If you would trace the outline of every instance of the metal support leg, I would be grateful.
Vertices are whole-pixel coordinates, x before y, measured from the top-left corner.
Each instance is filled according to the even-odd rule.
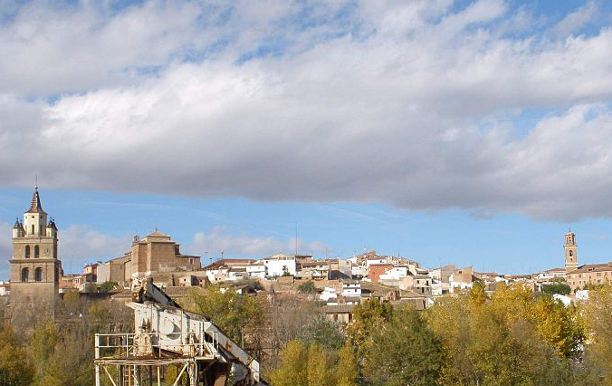
[[[192,386],[197,386],[197,371],[196,364],[195,362],[191,362],[189,365],[188,371],[189,377],[189,385]]]
[[[142,382],[141,381],[141,373],[140,368],[138,365],[134,365],[133,368],[134,382],[134,386],[141,386]]]
[[[100,343],[100,337],[97,333],[95,336],[95,352],[94,350],[96,360],[100,358],[100,347],[99,349]],[[99,364],[96,363],[95,368],[95,384],[96,386],[100,386],[100,368]]]

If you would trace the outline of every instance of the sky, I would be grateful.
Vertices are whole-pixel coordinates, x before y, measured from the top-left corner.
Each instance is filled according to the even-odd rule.
[[[37,177],[44,209],[55,218],[60,230],[60,256],[67,272],[78,272],[85,263],[119,256],[129,250],[131,237],[159,229],[181,244],[182,252],[202,255],[205,262],[223,257],[259,257],[285,252],[313,253],[316,257],[348,257],[365,249],[416,259],[429,268],[449,263],[505,273],[525,273],[563,265],[563,234],[571,228],[577,235],[580,262],[604,262],[610,259],[612,224],[612,5],[609,1],[507,0],[345,1],[341,0],[177,1],[14,1],[0,1],[0,280],[8,278],[12,223],[27,209]]]

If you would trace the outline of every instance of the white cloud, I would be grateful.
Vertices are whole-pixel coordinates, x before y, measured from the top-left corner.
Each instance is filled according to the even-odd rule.
[[[457,11],[453,1],[365,2],[347,10],[343,2],[290,3],[270,0],[270,5],[254,7],[241,1],[231,5],[151,2],[116,12],[87,3],[66,9],[31,5],[21,9],[13,21],[2,26],[4,39],[0,45],[0,71],[10,75],[0,80],[0,160],[3,185],[24,185],[23,175],[43,174],[50,187],[134,191],[197,196],[240,196],[259,200],[384,202],[412,210],[462,208],[478,214],[510,210],[541,218],[570,219],[612,215],[610,164],[612,73],[612,29],[607,24],[596,35],[567,35],[556,39],[554,30],[525,33],[531,23],[540,23],[521,9],[521,37],[506,37],[509,20],[515,20],[507,1],[481,0]],[[242,252],[278,249],[277,239],[245,239]],[[571,32],[589,20],[568,14],[564,28]],[[545,111],[526,126],[517,118],[534,112]],[[49,92],[61,94],[53,104],[43,102]],[[593,2],[575,13],[589,15]],[[25,147],[37,157],[23,157]],[[155,67],[153,73],[132,70]],[[233,238],[220,232],[218,239]]]
[[[202,256],[203,260],[207,257],[218,258],[223,250],[225,257],[242,256],[264,257],[270,255],[281,253],[295,253],[295,237],[285,241],[272,237],[253,237],[246,234],[234,234],[225,227],[215,227],[210,233],[198,232],[194,235],[193,244],[188,249]],[[315,254],[333,250],[320,241],[314,241],[308,242],[298,238],[298,253],[308,253]]]
[[[84,225],[71,225],[65,229],[59,231],[59,256],[62,261],[62,265],[66,273],[79,273],[84,265],[99,260],[103,261],[123,255],[123,253],[129,251],[131,243],[128,235],[121,237],[114,236],[103,233]],[[12,256],[12,225],[5,222],[0,221],[0,280],[9,279],[9,266],[8,261]]]
[[[121,256],[131,248],[131,243],[129,235],[119,237],[102,233],[85,225],[71,225],[65,229],[59,231],[59,256],[62,261],[63,267],[66,272],[79,272],[85,264],[94,262],[99,260],[104,261]]]
[[[110,4],[106,5],[102,2],[84,2],[75,5],[53,6],[43,1],[32,1],[19,8],[9,20],[0,26],[0,34],[3,38],[0,43],[0,70],[3,74],[0,84],[0,93],[8,91],[24,93],[59,93],[84,91],[102,84],[117,84],[134,81],[134,71],[166,65],[174,55],[186,53],[199,39],[207,40],[205,35],[200,35],[194,27],[200,12],[199,8],[192,2],[165,2],[156,0],[147,2],[140,6],[132,6],[116,13]]]
[[[580,30],[585,25],[592,21],[598,15],[599,11],[597,4],[593,1],[587,2],[587,4],[566,16],[550,30],[558,36],[563,37],[567,36]]]

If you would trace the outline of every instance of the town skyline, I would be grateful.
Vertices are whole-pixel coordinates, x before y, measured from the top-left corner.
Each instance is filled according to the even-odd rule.
[[[349,257],[372,249],[384,255],[399,256],[415,260],[430,268],[453,264],[459,267],[473,266],[476,271],[515,274],[534,273],[563,265],[563,235],[568,229],[567,224],[540,222],[532,224],[523,218],[524,226],[504,224],[505,219],[471,217],[457,213],[436,215],[449,219],[447,226],[442,228],[428,218],[430,214],[403,213],[395,208],[378,208],[374,213],[371,207],[345,204],[282,204],[249,202],[245,200],[199,200],[158,196],[144,198],[137,195],[118,195],[89,192],[41,191],[41,202],[59,226],[59,255],[66,273],[79,273],[85,264],[117,258],[128,251],[133,235],[145,236],[158,228],[181,244],[183,251],[201,256],[203,266],[221,258],[247,258],[258,259],[278,253],[295,253],[295,223],[289,219],[302,214],[303,221],[298,221],[298,253],[313,254],[317,258]],[[600,221],[585,221],[572,229],[577,232],[581,263],[605,263],[609,241]],[[0,236],[0,251],[10,258],[12,224],[5,220],[5,213],[26,206],[32,190],[21,189],[0,194],[0,229],[6,230]],[[8,259],[3,259],[0,269],[0,280],[8,280]],[[267,210],[278,214],[263,222],[256,218]],[[342,226],[349,231],[328,234],[328,229]],[[454,228],[459,222],[474,224],[464,229]],[[251,210],[248,216],[240,216],[242,206]],[[363,242],[352,244],[356,233]],[[396,241],[389,234],[398,235]]]

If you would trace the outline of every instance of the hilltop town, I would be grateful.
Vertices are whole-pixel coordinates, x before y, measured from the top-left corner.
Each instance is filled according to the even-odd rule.
[[[576,233],[566,232],[559,260],[563,259],[565,266],[531,274],[515,275],[476,271],[471,267],[444,266],[432,268],[423,267],[420,262],[397,256],[380,255],[371,250],[345,258],[317,259],[310,255],[280,254],[254,259],[225,258],[203,265],[201,257],[182,254],[179,246],[170,236],[155,230],[144,237],[134,236],[124,255],[103,262],[97,261],[86,264],[81,273],[64,273],[61,264],[61,252],[58,247],[60,235],[54,220],[43,209],[37,187],[23,219],[15,222],[12,232],[13,242],[13,255],[10,261],[10,282],[0,284],[0,296],[14,305],[32,301],[38,304],[52,304],[54,299],[70,292],[115,298],[128,297],[134,279],[152,278],[154,284],[180,298],[190,287],[206,287],[211,284],[232,285],[240,291],[263,292],[270,294],[308,294],[307,299],[324,305],[324,310],[330,320],[350,322],[353,307],[369,299],[376,299],[394,304],[408,303],[418,310],[428,309],[439,296],[458,293],[471,287],[476,283],[483,284],[487,293],[492,293],[500,283],[509,284],[517,283],[535,293],[549,291],[566,305],[588,298],[588,288],[606,283],[612,276],[612,264],[579,264]]]

